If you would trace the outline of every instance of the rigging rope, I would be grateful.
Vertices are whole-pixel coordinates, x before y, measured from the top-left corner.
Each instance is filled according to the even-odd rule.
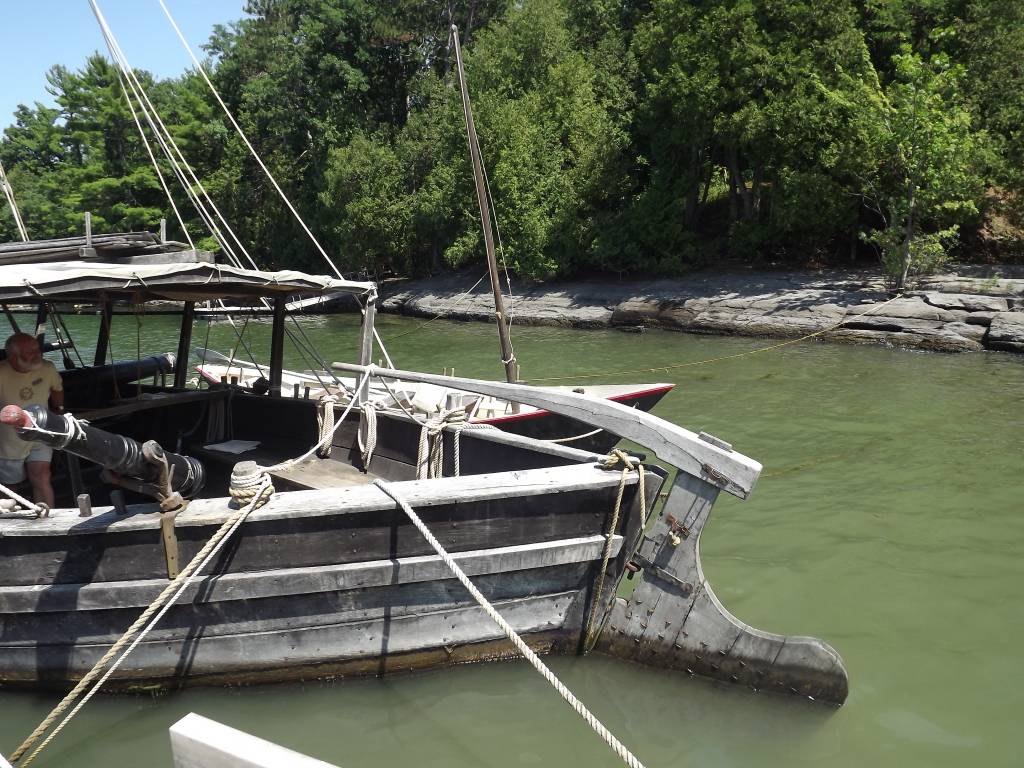
[[[478,287],[482,281],[489,276],[486,272],[478,281],[466,291],[459,295],[454,302],[448,305],[446,309],[432,317],[426,321],[413,328],[389,337],[387,342],[391,343],[398,339],[416,332],[445,315],[456,307]]]
[[[170,204],[178,222],[190,247],[195,251],[195,245],[174,200],[161,170],[152,151],[124,82],[124,75],[119,68],[118,73],[121,90],[132,114],[133,120],[138,130],[141,139],[153,166],[160,184]]]
[[[27,767],[106,682],[125,659],[151,630],[187,588],[194,575],[203,569],[216,555],[222,545],[237,529],[251,512],[266,502],[275,491],[268,472],[287,469],[307,459],[327,440],[331,438],[353,407],[354,400],[349,403],[334,429],[302,456],[268,467],[255,467],[256,472],[246,475],[232,474],[231,496],[242,505],[238,512],[229,517],[194,558],[168,585],[141,615],[29,736],[10,757],[10,763],[15,763],[33,746],[59,717],[67,711],[83,692],[99,677],[95,684],[21,765]],[[82,429],[78,421],[66,413],[65,418],[70,417],[68,439],[74,429]],[[126,649],[99,678],[102,671],[127,644]],[[360,387],[371,376],[367,371],[360,380]]]
[[[259,155],[225,103],[175,21],[163,0],[159,0],[162,10],[201,76],[241,139],[297,222],[334,273],[340,280],[345,278],[302,218],[269,169]],[[373,334],[389,367],[395,367],[376,329],[374,329]]]
[[[340,401],[336,395],[326,393],[318,399],[316,412],[317,418],[319,439],[322,443],[316,454],[319,458],[330,458],[332,447],[331,441],[323,442],[325,435],[333,434],[335,423],[334,406]]]
[[[360,422],[357,431],[357,441],[360,449],[363,467],[364,471],[368,471],[377,442],[377,417],[376,406],[371,402],[367,401],[362,404]]]
[[[595,586],[590,609],[584,632],[584,650],[589,653],[597,639],[594,629],[594,623],[600,605],[615,533],[618,526],[623,496],[629,473],[634,470],[638,472],[638,480],[641,514],[645,516],[647,511],[645,480],[645,471],[642,462],[619,449],[615,449],[603,458],[600,466],[607,470],[613,470],[621,463],[622,468],[615,501],[606,536],[606,541],[602,557],[602,563]]]
[[[196,574],[209,564],[223,545],[252,511],[263,504],[274,492],[267,476],[263,474],[260,489],[251,496],[250,501],[227,519],[183,570],[169,584],[92,668],[10,756],[10,763],[15,763],[28,751],[61,715],[65,713],[86,689],[92,686],[84,696],[37,747],[21,765],[27,767],[105,683],[126,658],[159,621],[187,588]]]
[[[554,674],[483,595],[423,522],[408,502],[393,486],[379,478],[373,483],[401,508],[448,567],[490,618],[498,625],[509,640],[534,668],[618,755],[630,768],[643,768],[642,764],[572,693]]]

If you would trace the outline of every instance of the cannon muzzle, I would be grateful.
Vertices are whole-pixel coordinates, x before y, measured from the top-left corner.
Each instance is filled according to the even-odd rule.
[[[141,444],[130,438],[102,430],[74,419],[48,411],[40,406],[32,405],[25,409],[15,405],[9,405],[0,410],[0,423],[14,428],[21,439],[41,442],[54,448],[63,450],[100,465],[109,471],[104,474],[108,480],[165,501],[175,495],[185,498],[192,498],[200,492],[205,482],[205,472],[201,463],[194,458],[166,451],[154,440]]]

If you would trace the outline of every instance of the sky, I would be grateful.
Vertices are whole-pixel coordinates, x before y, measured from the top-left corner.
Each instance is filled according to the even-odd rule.
[[[18,103],[33,105],[37,100],[54,107],[53,98],[47,93],[45,73],[58,63],[77,70],[91,53],[106,49],[88,0],[0,0],[0,130],[13,122],[13,115]],[[132,67],[149,71],[159,78],[179,75],[191,66],[190,60],[156,0],[96,0]],[[244,0],[164,0],[193,50],[202,58],[199,46],[206,43],[215,24],[225,24],[243,17]]]

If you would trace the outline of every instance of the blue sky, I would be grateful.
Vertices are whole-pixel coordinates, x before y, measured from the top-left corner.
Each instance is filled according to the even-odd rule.
[[[19,103],[32,104],[37,101],[52,106],[53,100],[46,90],[45,72],[53,65],[60,64],[77,70],[94,51],[106,52],[102,37],[87,0],[0,0],[0,130],[12,122],[14,110]],[[156,0],[98,0],[98,4],[131,64],[161,77],[178,75],[190,67],[191,62]],[[207,41],[214,25],[241,19],[245,0],[164,0],[193,50]]]

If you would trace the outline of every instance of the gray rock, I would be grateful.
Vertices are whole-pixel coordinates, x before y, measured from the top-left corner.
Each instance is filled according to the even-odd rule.
[[[1019,352],[1024,352],[1024,312],[1006,312],[994,316],[989,327],[986,342],[989,349]]]
[[[794,338],[814,333],[841,342],[876,342],[912,348],[945,351],[975,351],[987,347],[1024,352],[1024,313],[1007,310],[1024,307],[1024,279],[1007,279],[976,272],[968,276],[954,274],[934,276],[918,281],[921,290],[890,301],[884,278],[873,272],[818,271],[783,273],[700,273],[681,278],[623,282],[577,281],[545,284],[524,282],[514,286],[516,294],[510,305],[516,323],[578,327],[660,327],[688,332]],[[485,281],[466,294],[477,275],[447,275],[420,281],[396,281],[382,287],[381,310],[420,316],[493,321],[490,286]]]
[[[1007,299],[1002,297],[985,296],[968,294],[948,294],[932,292],[920,294],[928,304],[947,310],[965,310],[969,312],[984,311],[1000,312],[1008,309]]]

